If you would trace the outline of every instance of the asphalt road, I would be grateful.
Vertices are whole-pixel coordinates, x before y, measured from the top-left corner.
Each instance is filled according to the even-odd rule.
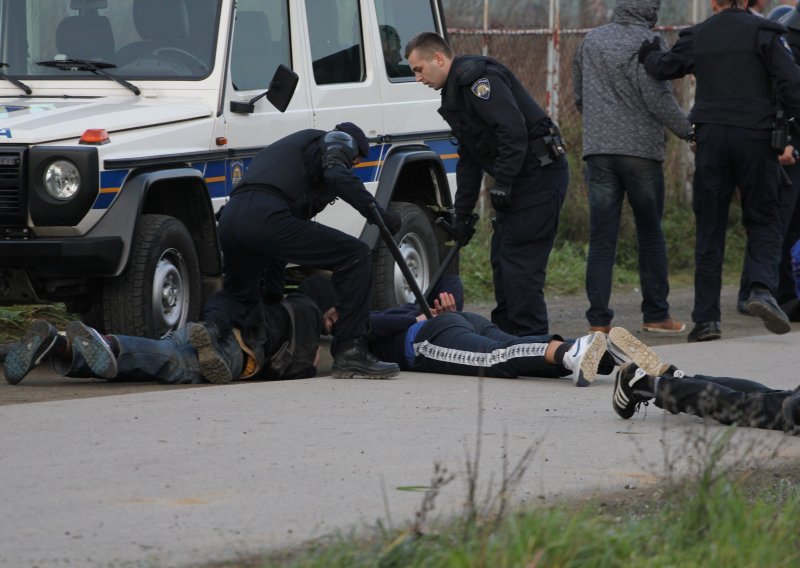
[[[187,566],[296,544],[340,530],[369,530],[377,522],[403,527],[418,508],[423,494],[403,488],[428,485],[436,462],[457,475],[438,498],[434,515],[457,514],[465,496],[465,452],[475,452],[476,439],[481,439],[481,487],[501,474],[504,454],[513,463],[530,446],[537,451],[515,497],[525,503],[552,503],[567,497],[626,490],[652,500],[666,461],[682,472],[703,462],[703,441],[722,430],[692,417],[667,415],[653,406],[625,422],[611,410],[612,377],[600,377],[591,387],[578,389],[568,380],[523,379],[508,380],[405,373],[393,381],[336,381],[324,375],[310,380],[166,389],[156,385],[129,385],[115,392],[105,383],[59,379],[40,371],[17,387],[0,385],[0,495],[5,515],[0,527],[0,566]],[[726,310],[722,341],[688,345],[684,338],[656,340],[658,354],[688,371],[759,378],[774,387],[796,387],[800,323],[787,336],[768,335],[756,320],[742,316],[738,326]],[[775,432],[739,430],[733,444],[750,459],[784,465],[800,459],[800,440]],[[554,330],[568,336],[584,332],[581,301],[573,299],[553,312]],[[73,394],[24,404],[25,392],[49,392],[69,388]],[[635,314],[619,314],[618,323],[639,321]],[[478,437],[478,407],[483,408],[483,426]]]

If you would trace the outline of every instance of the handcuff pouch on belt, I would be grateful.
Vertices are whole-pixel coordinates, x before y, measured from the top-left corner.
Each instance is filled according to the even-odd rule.
[[[538,162],[537,167],[545,166],[551,163],[566,153],[565,142],[557,126],[553,125],[548,128],[548,133],[541,137],[535,139],[530,142],[529,147],[532,155]]]

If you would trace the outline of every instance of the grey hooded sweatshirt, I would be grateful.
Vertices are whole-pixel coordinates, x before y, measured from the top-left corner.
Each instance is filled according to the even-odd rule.
[[[643,40],[650,40],[655,36],[651,30],[656,22],[661,0],[617,0],[612,22],[591,30],[585,37],[576,54],[573,64],[574,93],[576,106],[583,115],[584,157],[599,154],[626,155],[661,161],[665,159],[665,127],[681,138],[688,138],[691,126],[673,95],[669,82],[652,79],[638,61],[638,50]]]

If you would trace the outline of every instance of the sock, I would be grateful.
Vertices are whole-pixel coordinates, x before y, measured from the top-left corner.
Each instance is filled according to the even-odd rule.
[[[556,348],[554,355],[554,359],[556,364],[563,364],[564,360],[565,353],[573,346],[571,344],[563,343]]]
[[[69,342],[65,336],[58,334],[55,341],[54,350],[54,354],[62,356],[69,353],[71,356],[71,346]]]

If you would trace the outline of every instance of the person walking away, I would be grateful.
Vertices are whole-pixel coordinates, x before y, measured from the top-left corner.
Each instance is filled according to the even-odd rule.
[[[776,99],[773,95],[773,79],[781,103],[788,117],[800,116],[800,72],[783,37],[784,27],[765,18],[755,18],[745,10],[743,0],[712,0],[713,15],[701,23],[681,31],[677,42],[669,51],[663,52],[657,39],[643,42],[638,55],[648,73],[660,80],[674,79],[693,73],[697,83],[695,102],[689,118],[696,126],[696,147],[693,205],[696,221],[694,328],[688,337],[689,342],[715,340],[721,338],[720,317],[721,277],[729,206],[735,188],[739,188],[742,201],[743,224],[747,232],[747,254],[753,261],[749,270],[750,286],[747,310],[762,319],[772,333],[787,333],[791,329],[787,317],[775,300],[782,239],[781,231],[778,156],[785,147],[773,147],[772,134],[776,119]]]
[[[676,335],[687,326],[670,315],[668,299],[669,289],[667,250],[662,224],[665,194],[663,163],[666,156],[665,127],[685,141],[691,139],[691,125],[673,95],[670,84],[650,77],[635,57],[643,40],[652,40],[661,0],[617,0],[612,22],[589,31],[576,53],[573,65],[573,86],[576,106],[583,116],[583,149],[589,198],[590,234],[586,276],[586,291],[590,306],[586,313],[591,331],[609,332],[615,312],[609,306],[622,206],[626,194],[634,215],[638,246],[638,260],[642,299],[643,331]]]

